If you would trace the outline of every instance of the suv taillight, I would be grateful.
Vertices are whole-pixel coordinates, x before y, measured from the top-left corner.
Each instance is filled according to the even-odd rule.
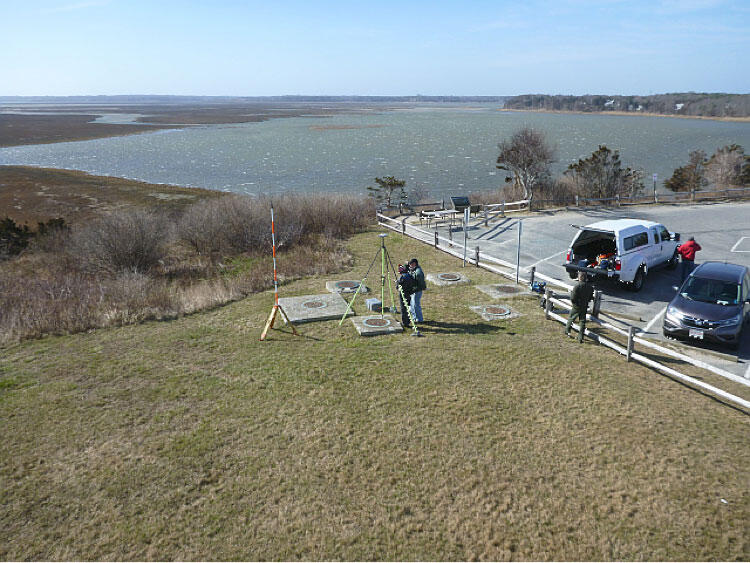
[[[568,250],[566,256],[566,261],[569,262],[571,261],[571,254],[572,254],[571,250]]]
[[[620,271],[621,269],[621,263],[619,259],[616,259],[614,265],[614,267],[616,271]]]

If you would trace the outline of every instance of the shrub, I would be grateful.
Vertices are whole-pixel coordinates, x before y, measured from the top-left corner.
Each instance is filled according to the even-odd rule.
[[[237,195],[214,200],[208,200],[193,205],[180,219],[177,227],[178,237],[192,249],[204,256],[216,257],[246,253],[256,254],[270,251],[271,241],[270,207],[274,205],[276,243],[278,249],[288,249],[315,235],[322,234],[336,238],[342,238],[360,231],[372,223],[374,215],[373,203],[364,198],[344,195],[286,195],[273,198],[266,196],[255,198]]]
[[[11,218],[7,217],[0,221],[0,259],[4,259],[13,256],[17,255],[27,247],[33,234],[29,229],[27,225],[19,226]]]
[[[156,266],[164,258],[168,236],[168,230],[166,218],[156,214],[140,210],[132,211],[117,211],[86,226],[73,235],[70,246],[71,250],[85,270],[115,273],[124,271],[139,272],[147,272]]]
[[[270,199],[228,196],[194,204],[179,219],[177,227],[178,238],[199,255],[181,246],[173,244],[167,216],[140,211],[119,211],[80,227],[68,237],[62,223],[51,222],[33,251],[26,252],[18,259],[4,263],[0,271],[0,344],[48,334],[76,332],[98,327],[139,322],[146,319],[170,317],[219,305],[271,287],[273,283],[271,260]],[[338,239],[368,227],[374,218],[373,203],[364,198],[333,195],[329,196],[282,196],[273,199],[276,216],[277,243],[285,256],[278,266],[281,282],[303,276],[338,271],[351,264],[351,257]],[[216,266],[215,257],[238,256],[220,271]],[[54,240],[59,244],[54,247],[40,242]]]

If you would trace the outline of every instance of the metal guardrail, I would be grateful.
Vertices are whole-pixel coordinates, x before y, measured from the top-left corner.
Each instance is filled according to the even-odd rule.
[[[475,247],[472,253],[464,252],[464,246],[453,239],[441,236],[436,229],[431,232],[407,223],[405,217],[399,220],[377,213],[378,224],[430,245],[437,249],[473,264],[523,284],[527,284],[531,281],[520,276],[516,265],[486,254],[482,254],[479,247]],[[601,343],[635,360],[676,378],[712,392],[721,397],[750,410],[750,402],[697,380],[639,354],[627,350],[613,342],[604,339]],[[750,386],[750,381],[715,367],[709,364],[638,337],[634,337],[633,341],[671,357],[744,385]],[[539,273],[534,273],[535,279],[540,279],[555,287],[570,291],[573,286]],[[628,336],[628,332],[597,318],[591,318],[597,323],[616,332]],[[598,339],[604,338],[594,334]],[[564,323],[567,320],[560,317]],[[501,267],[510,271],[503,271]],[[566,306],[564,302],[556,300]],[[594,333],[585,332],[590,335]]]

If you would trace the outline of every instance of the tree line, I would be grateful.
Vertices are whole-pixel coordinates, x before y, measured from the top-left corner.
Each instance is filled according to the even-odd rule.
[[[497,168],[506,172],[504,192],[511,197],[521,197],[532,202],[537,195],[557,203],[563,203],[576,196],[593,199],[602,199],[637,196],[644,191],[643,171],[626,166],[622,163],[619,152],[602,145],[589,157],[570,164],[560,178],[553,178],[550,172],[550,165],[554,160],[554,150],[540,131],[524,127],[498,145]],[[676,169],[671,177],[663,182],[666,188],[673,191],[698,191],[710,185],[717,189],[722,189],[750,185],[750,158],[739,145],[733,144],[719,148],[709,157],[701,150],[690,152],[687,164]]]
[[[518,110],[594,112],[614,111],[631,113],[649,113],[671,115],[717,117],[750,117],[750,94],[700,93],[688,92],[690,93],[670,93],[644,96],[602,95],[585,95],[581,96],[563,95],[535,95],[529,94],[511,97],[505,103],[504,108]]]

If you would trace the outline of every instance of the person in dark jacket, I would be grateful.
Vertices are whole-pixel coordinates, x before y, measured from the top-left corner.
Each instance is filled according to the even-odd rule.
[[[412,258],[409,263],[409,270],[416,283],[416,289],[411,298],[411,311],[414,318],[415,322],[420,323],[424,321],[421,305],[422,292],[426,289],[426,283],[424,273],[416,258]]]
[[[410,273],[407,267],[400,264],[398,267],[399,277],[397,281],[397,285],[400,289],[399,293],[401,308],[402,326],[406,329],[411,326],[410,313],[410,300],[412,295],[416,289],[416,282],[414,278]]]
[[[586,272],[578,272],[578,283],[572,288],[570,297],[572,305],[570,311],[569,318],[566,325],[565,332],[567,336],[572,337],[570,330],[573,322],[577,320],[580,326],[578,339],[579,343],[583,342],[585,332],[586,318],[588,306],[593,297],[594,288],[586,279]]]
[[[701,251],[701,246],[695,241],[694,237],[690,236],[688,241],[679,246],[677,250],[681,257],[682,266],[681,267],[681,281],[684,281],[694,269],[695,258],[696,252]]]

